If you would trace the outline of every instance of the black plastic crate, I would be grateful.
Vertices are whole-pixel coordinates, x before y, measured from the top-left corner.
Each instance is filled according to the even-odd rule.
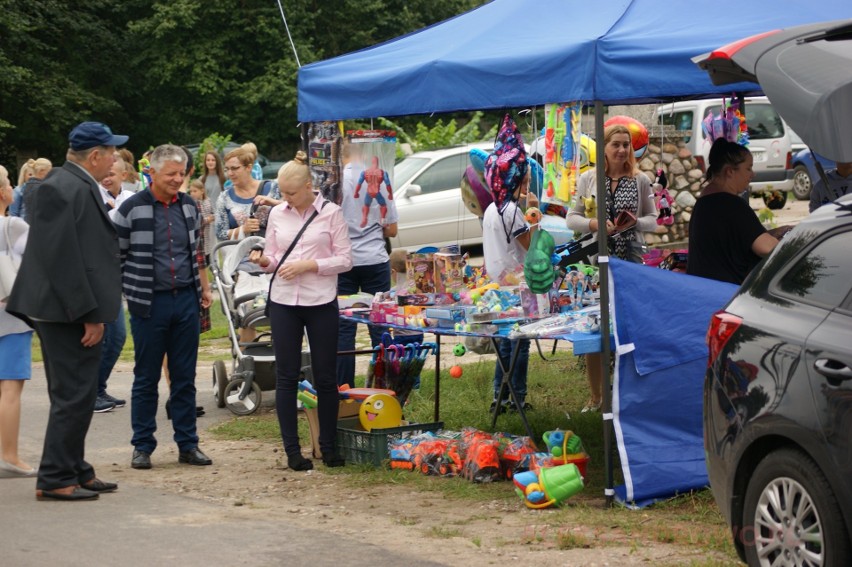
[[[389,445],[403,438],[413,437],[424,432],[433,432],[442,429],[444,422],[420,423],[414,423],[392,428],[374,429],[369,432],[363,430],[358,417],[338,419],[337,436],[338,449],[347,463],[370,464],[376,467],[380,467],[389,461]]]

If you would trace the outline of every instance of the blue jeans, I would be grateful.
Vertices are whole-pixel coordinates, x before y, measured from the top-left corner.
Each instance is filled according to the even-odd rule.
[[[117,319],[110,323],[105,324],[102,342],[102,351],[99,369],[98,380],[98,396],[100,397],[106,393],[107,382],[125,344],[127,333],[123,303],[120,303],[119,313]]]
[[[136,449],[151,454],[158,444],[155,437],[158,402],[158,387],[164,355],[168,355],[168,367],[171,383],[170,407],[175,441],[181,451],[187,451],[198,446],[196,427],[196,396],[195,379],[200,327],[198,296],[193,285],[174,291],[154,292],[150,316],[145,318],[131,314],[130,320],[135,349],[135,363],[131,402],[131,422],[133,433],[131,442]]]
[[[384,263],[364,266],[354,266],[349,272],[338,274],[338,295],[351,295],[360,291],[373,294],[379,292],[388,291],[390,287],[390,261]],[[341,320],[339,324],[337,350],[342,351],[354,350],[357,324],[350,321]],[[337,356],[337,379],[338,385],[347,384],[354,388],[355,362],[354,356]],[[381,326],[368,325],[372,346],[378,345],[385,328]]]
[[[496,362],[494,378],[494,401],[498,397],[502,383],[503,373],[503,367],[509,368],[514,345],[520,341],[515,367],[511,377],[511,385],[516,395],[518,404],[524,404],[527,392],[527,377],[529,357],[530,340],[526,339],[511,340],[507,339],[497,339],[497,349],[499,358]],[[504,392],[503,401],[512,401],[508,389]]]

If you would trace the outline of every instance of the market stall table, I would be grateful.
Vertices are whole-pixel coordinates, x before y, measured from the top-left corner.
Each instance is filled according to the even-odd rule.
[[[489,338],[497,351],[497,339],[504,339],[508,338],[506,334],[494,333],[495,334],[459,331],[452,328],[420,327],[415,327],[374,323],[369,320],[369,310],[353,309],[341,310],[340,318],[355,323],[376,325],[396,329],[417,331],[434,334],[437,347],[435,351],[435,390],[434,421],[440,421],[440,376],[441,336],[468,336],[484,338]],[[572,343],[574,355],[593,353],[601,351],[601,336],[599,332],[585,333],[583,331],[545,336],[540,338],[561,340]],[[517,408],[518,412],[528,436],[534,440],[535,435],[528,421],[522,404],[517,403],[517,397],[512,386],[510,378],[515,367],[520,343],[518,341],[514,346],[508,367],[501,364],[503,375],[500,391],[498,395],[498,404],[501,403],[507,389]],[[350,355],[374,352],[370,350],[352,351],[337,353],[341,355]],[[491,430],[495,429],[497,417],[500,413],[495,411],[492,418]],[[530,337],[531,341],[537,337]]]

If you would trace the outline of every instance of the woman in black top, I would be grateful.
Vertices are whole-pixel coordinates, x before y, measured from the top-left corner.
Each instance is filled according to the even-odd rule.
[[[737,284],[741,284],[752,269],[778,245],[778,240],[765,229],[748,203],[740,194],[747,189],[753,177],[753,158],[750,151],[743,146],[720,138],[714,142],[709,154],[709,165],[706,176],[707,181],[694,207],[689,228],[689,249],[687,273],[693,275]]]

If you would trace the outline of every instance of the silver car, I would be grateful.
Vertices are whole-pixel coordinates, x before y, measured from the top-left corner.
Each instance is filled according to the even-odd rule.
[[[407,157],[394,166],[393,194],[399,216],[398,235],[391,239],[393,248],[403,248],[413,251],[426,246],[442,246],[456,243],[462,246],[482,244],[482,231],[480,219],[467,209],[461,195],[461,180],[466,168],[470,163],[469,152],[474,147],[490,152],[492,146],[488,144],[470,144],[451,148],[419,152]]]

